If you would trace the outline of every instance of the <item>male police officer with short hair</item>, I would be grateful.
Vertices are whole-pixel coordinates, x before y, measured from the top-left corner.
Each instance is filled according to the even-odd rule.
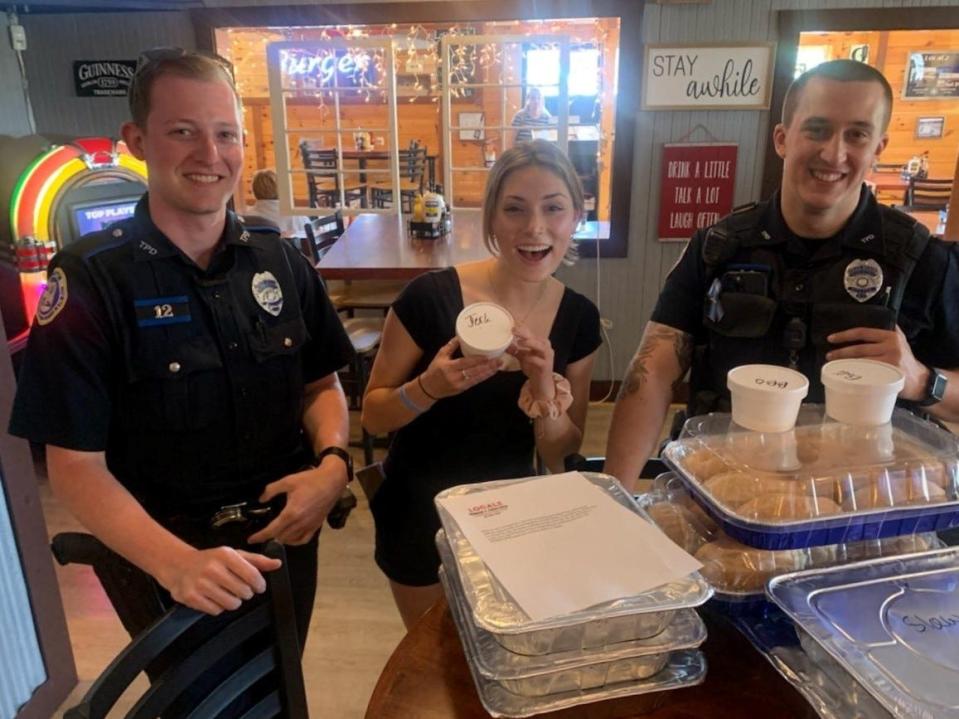
[[[652,454],[676,383],[691,369],[690,414],[728,408],[727,371],[745,363],[767,363],[795,367],[810,379],[809,402],[824,399],[819,370],[825,361],[842,358],[868,358],[896,365],[907,380],[900,396],[943,420],[959,420],[959,256],[956,249],[933,237],[909,216],[879,204],[862,181],[886,145],[893,94],[887,81],[876,69],[848,59],[819,64],[793,82],[785,98],[782,120],[772,134],[777,152],[784,162],[782,187],[769,201],[742,208],[705,231],[698,231],[668,277],[627,375],[614,412],[607,450],[607,470],[632,488],[646,459]]]
[[[301,640],[305,638],[316,586],[317,531],[349,480],[348,412],[335,371],[351,359],[352,347],[314,269],[272,230],[256,231],[226,209],[243,167],[242,114],[226,61],[167,47],[143,55],[130,94],[132,118],[121,130],[130,151],[148,164],[148,189],[132,218],[70,244],[53,259],[22,369],[10,431],[45,445],[53,492],[102,542],[155,579],[177,601],[213,615],[234,608],[266,589],[262,573],[277,568],[276,560],[237,547],[274,538],[286,545]],[[131,634],[145,627],[134,621]]]

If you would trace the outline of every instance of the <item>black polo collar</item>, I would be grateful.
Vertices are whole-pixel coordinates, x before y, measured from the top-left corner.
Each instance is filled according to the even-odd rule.
[[[770,238],[764,244],[785,244],[786,252],[801,258],[813,259],[817,261],[830,259],[841,256],[844,247],[862,253],[883,257],[885,250],[882,229],[882,220],[878,205],[872,192],[863,184],[856,209],[841,230],[835,236],[815,241],[822,244],[810,255],[810,242],[795,234],[786,224],[781,211],[781,194],[778,190],[771,199],[760,225]]]
[[[127,228],[133,233],[134,253],[135,261],[144,261],[167,258],[177,256],[187,259],[184,253],[172,243],[166,235],[155,225],[149,212],[148,193],[145,193],[137,204],[132,222]],[[229,246],[244,247],[258,247],[258,237],[246,229],[235,213],[227,210],[224,230],[217,248],[218,253]],[[123,234],[123,229],[114,230]]]

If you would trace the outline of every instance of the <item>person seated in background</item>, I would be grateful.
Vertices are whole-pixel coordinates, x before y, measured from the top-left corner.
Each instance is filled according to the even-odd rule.
[[[278,197],[277,178],[275,171],[271,169],[260,169],[254,175],[252,183],[252,189],[256,202],[247,208],[247,214],[266,220],[279,229],[281,237],[285,238],[300,237],[304,236],[304,225],[309,221],[309,217],[284,215],[280,213]]]
[[[558,147],[541,139],[506,150],[490,171],[483,206],[483,237],[492,257],[421,275],[406,287],[389,312],[363,404],[362,423],[373,434],[395,433],[384,467],[385,480],[370,502],[376,526],[376,562],[389,579],[398,609],[408,629],[441,595],[437,572],[440,561],[433,539],[440,525],[432,500],[438,492],[458,484],[534,475],[534,453],[539,455],[551,471],[563,471],[565,456],[577,452],[582,442],[594,356],[601,342],[598,310],[592,302],[552,277],[560,264],[574,256],[572,236],[584,212],[583,191],[573,165]],[[506,307],[515,319],[513,343],[502,358],[461,356],[454,322],[464,306],[483,301]]]
[[[906,377],[899,398],[942,420],[959,421],[959,253],[956,246],[933,237],[910,216],[878,203],[863,180],[886,146],[892,103],[892,87],[877,69],[851,60],[833,60],[810,69],[792,83],[783,103],[782,120],[772,133],[776,152],[783,160],[781,188],[767,201],[741,207],[712,227],[697,231],[667,279],[627,374],[611,422],[605,469],[632,490],[645,462],[653,452],[676,384],[690,371],[690,415],[729,410],[728,370],[745,363],[787,365],[802,372],[810,382],[808,401],[823,402],[824,392],[819,373],[824,362],[845,358],[866,358],[895,365]]]
[[[515,114],[511,122],[512,126],[540,125],[545,126],[553,123],[554,119],[545,106],[542,91],[536,87],[528,89],[525,106]],[[533,137],[533,129],[529,127],[524,127],[516,132],[514,144],[531,141]]]

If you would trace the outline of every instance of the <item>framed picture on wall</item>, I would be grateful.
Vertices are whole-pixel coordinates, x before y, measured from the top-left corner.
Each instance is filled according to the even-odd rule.
[[[938,116],[936,117],[918,117],[914,136],[918,139],[926,139],[941,138],[944,133],[944,126],[945,116]]]
[[[905,79],[901,96],[905,99],[923,100],[959,99],[959,51],[949,51],[945,52],[909,52]]]

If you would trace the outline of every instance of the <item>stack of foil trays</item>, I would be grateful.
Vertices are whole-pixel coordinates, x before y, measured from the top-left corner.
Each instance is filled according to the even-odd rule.
[[[697,648],[706,638],[706,629],[694,608],[708,600],[713,590],[698,573],[639,594],[544,620],[532,621],[480,559],[455,522],[437,502],[443,528],[435,538],[442,562],[440,576],[483,707],[493,716],[523,717],[618,697],[644,695],[635,701],[651,710],[660,704],[665,690],[697,685],[705,678],[705,658]],[[612,476],[585,472],[586,478],[647,521],[651,521]],[[458,486],[440,493],[436,499],[486,490],[526,479]]]

